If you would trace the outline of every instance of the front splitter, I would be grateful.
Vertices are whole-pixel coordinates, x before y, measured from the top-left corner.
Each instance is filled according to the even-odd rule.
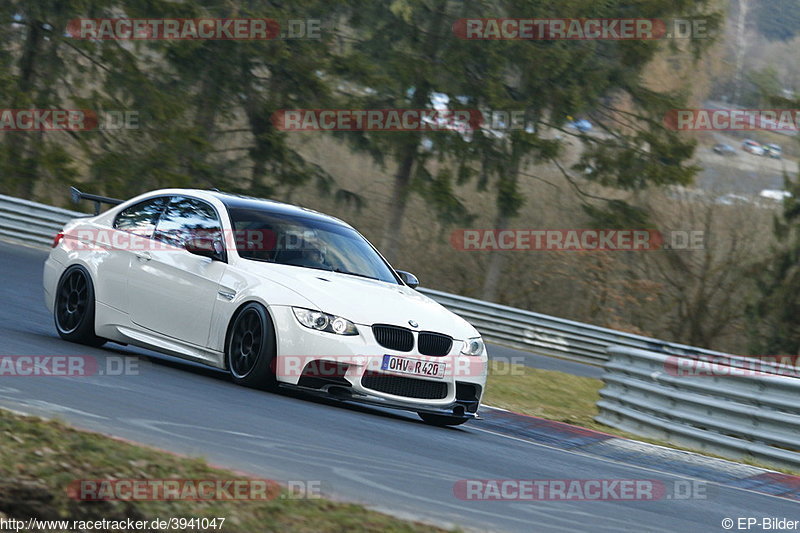
[[[279,387],[324,398],[336,400],[346,403],[364,404],[419,413],[423,413],[460,418],[466,420],[481,419],[477,413],[464,412],[463,414],[454,414],[454,410],[458,408],[464,408],[463,404],[456,402],[440,407],[420,405],[414,405],[377,396],[373,396],[349,389],[343,386],[330,385],[322,389],[318,389],[289,384],[281,383]]]

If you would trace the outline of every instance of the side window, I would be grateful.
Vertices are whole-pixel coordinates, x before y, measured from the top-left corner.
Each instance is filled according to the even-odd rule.
[[[159,198],[149,199],[129,207],[120,212],[115,219],[114,224],[114,228],[120,230],[129,232],[144,237],[150,238],[152,235],[159,217],[166,206],[168,199],[167,197],[157,197]]]
[[[185,197],[178,197],[173,199],[166,211],[160,218],[154,235],[155,239],[176,247],[183,247],[186,240],[195,237],[205,237],[216,239],[222,237],[221,223],[213,207],[204,201]]]

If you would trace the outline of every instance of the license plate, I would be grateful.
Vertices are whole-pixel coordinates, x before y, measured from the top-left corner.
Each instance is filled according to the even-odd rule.
[[[445,377],[446,362],[428,361],[404,357],[389,355],[384,355],[381,368],[383,370],[399,373],[441,379]]]

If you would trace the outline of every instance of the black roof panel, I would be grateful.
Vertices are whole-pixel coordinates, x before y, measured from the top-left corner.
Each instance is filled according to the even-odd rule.
[[[344,225],[350,227],[347,223],[335,217],[306,208],[273,200],[253,197],[242,195],[218,191],[207,191],[216,196],[228,208],[255,209],[272,213],[295,216]]]

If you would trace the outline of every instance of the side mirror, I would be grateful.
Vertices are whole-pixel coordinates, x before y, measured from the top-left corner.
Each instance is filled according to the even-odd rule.
[[[417,277],[413,274],[409,272],[405,271],[397,270],[396,272],[404,283],[411,288],[414,289],[419,286],[419,281]]]
[[[218,261],[224,261],[224,249],[221,242],[218,240],[206,237],[196,237],[185,240],[184,245],[185,249],[190,253],[200,256],[209,258]]]

